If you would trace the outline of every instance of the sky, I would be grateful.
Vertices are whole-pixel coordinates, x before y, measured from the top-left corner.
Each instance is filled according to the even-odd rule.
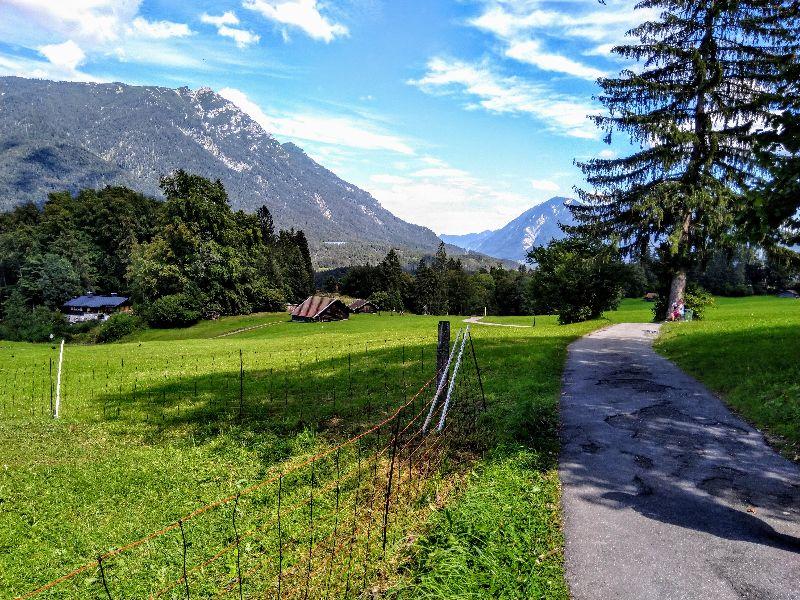
[[[584,181],[574,161],[625,153],[628,141],[615,140],[608,146],[587,116],[603,110],[592,97],[600,92],[595,79],[628,67],[610,49],[626,39],[625,32],[651,16],[633,9],[634,0],[365,0],[205,0],[173,2],[162,0],[0,0],[0,74],[61,80],[120,82],[139,85],[210,87],[238,105],[280,141],[293,141],[334,173],[372,193],[388,210],[411,222],[426,226],[438,233],[458,234],[498,228],[534,205],[557,195],[571,196]]]

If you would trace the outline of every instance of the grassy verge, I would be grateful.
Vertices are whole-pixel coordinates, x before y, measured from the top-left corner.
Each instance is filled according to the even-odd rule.
[[[558,398],[567,345],[576,338],[605,323],[601,321],[561,327],[548,318],[537,320],[537,327],[526,329],[491,327],[475,327],[476,336],[480,336],[487,369],[486,386],[492,408],[487,418],[487,429],[492,438],[489,450],[465,482],[463,492],[453,503],[434,514],[427,532],[413,546],[402,578],[388,594],[394,598],[435,598],[472,599],[497,597],[526,599],[531,598],[568,598],[564,579],[557,468],[557,450]]]
[[[564,578],[557,468],[552,457],[521,443],[496,449],[485,458],[465,482],[465,492],[453,504],[436,513],[426,534],[417,542],[410,562],[404,572],[405,577],[388,595],[393,598],[532,598],[567,599],[568,594]]]
[[[273,322],[273,314],[226,320],[178,331],[145,332],[131,341],[103,346],[68,346],[65,355],[64,402],[60,421],[51,420],[49,361],[57,358],[57,349],[49,345],[1,343],[0,466],[0,596],[16,596],[114,547],[151,532],[209,502],[233,493],[357,432],[403,400],[432,374],[437,317],[360,315],[347,322],[324,324],[278,323],[217,339],[219,333]],[[567,343],[601,323],[560,327],[544,319],[531,329],[473,327],[476,349],[483,368],[489,412],[483,419],[486,453],[465,481],[462,467],[443,486],[453,503],[440,503],[438,496],[410,506],[403,516],[410,532],[426,530],[424,553],[451,543],[447,526],[474,528],[476,535],[462,538],[462,559],[480,549],[508,597],[531,597],[538,590],[563,590],[557,517],[556,436],[558,387]],[[152,582],[173,581],[180,572],[180,548],[174,534],[162,544],[150,544],[139,562],[107,565],[114,594],[137,598]],[[414,596],[435,591],[463,598],[463,590],[441,588],[419,548],[400,541],[390,564],[406,563],[396,593]],[[202,549],[218,547],[230,535],[229,510],[201,531],[192,523],[190,565],[200,559]],[[51,597],[87,597],[98,593],[96,577],[89,577]],[[267,494],[239,507],[244,515],[255,513],[254,506],[272,506]],[[248,548],[246,560],[264,550],[264,540]],[[342,471],[353,468],[353,451],[342,457]],[[503,519],[503,531],[493,529],[490,514]],[[486,581],[473,581],[469,587],[480,594]],[[126,576],[136,569],[144,575],[133,583]],[[193,574],[193,590],[200,594],[202,582]],[[260,580],[250,576],[251,593]],[[390,585],[397,575],[383,578]]]
[[[665,325],[657,344],[657,349],[722,396],[739,414],[772,437],[774,442],[791,458],[800,461],[800,300],[764,297],[736,299],[718,298],[716,308],[709,310],[703,321]]]

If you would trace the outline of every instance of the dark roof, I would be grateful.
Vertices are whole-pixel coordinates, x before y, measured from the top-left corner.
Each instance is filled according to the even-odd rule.
[[[293,310],[291,314],[292,317],[307,318],[313,319],[330,307],[333,304],[337,302],[341,303],[343,307],[348,308],[341,301],[335,298],[323,296],[311,296]]]
[[[350,310],[357,310],[368,304],[372,305],[374,306],[375,305],[371,302],[367,300],[361,299],[355,299],[349,306]]]
[[[128,301],[128,297],[113,295],[108,296],[100,295],[88,294],[71,299],[63,304],[64,308],[91,308],[114,307],[120,306]]]

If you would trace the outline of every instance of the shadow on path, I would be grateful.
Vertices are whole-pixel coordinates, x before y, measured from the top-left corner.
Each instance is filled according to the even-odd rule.
[[[771,450],[759,432],[732,415],[716,397],[650,348],[658,326],[623,323],[592,334],[571,345],[564,378],[562,404],[562,450],[559,470],[563,485],[567,575],[574,600],[593,598],[725,598],[800,599],[800,469]]]

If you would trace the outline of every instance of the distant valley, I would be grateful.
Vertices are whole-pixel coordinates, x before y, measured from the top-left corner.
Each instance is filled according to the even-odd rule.
[[[558,223],[571,225],[574,221],[568,206],[576,200],[562,197],[555,197],[529,209],[500,229],[460,235],[440,235],[441,239],[447,243],[483,254],[518,262],[524,262],[528,252],[532,247],[547,245],[551,240],[566,237]]]

